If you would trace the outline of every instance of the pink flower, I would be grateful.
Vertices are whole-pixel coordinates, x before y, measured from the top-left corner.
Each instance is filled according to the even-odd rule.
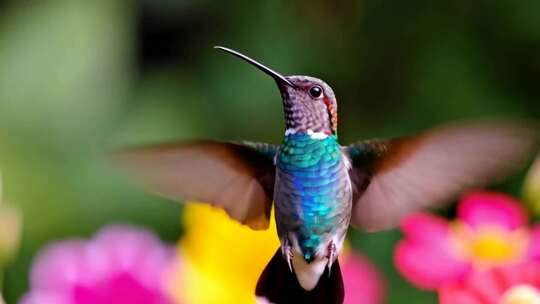
[[[27,304],[103,304],[107,303],[152,304],[163,304],[172,303],[165,294],[167,271],[174,262],[174,250],[164,245],[150,232],[130,226],[111,226],[102,230],[91,241],[75,240],[63,241],[52,245],[44,249],[34,262],[31,274],[31,290],[20,303]]]
[[[345,295],[344,304],[355,304],[359,303],[368,304],[384,303],[384,282],[377,268],[368,260],[364,257],[352,251],[347,251],[340,260],[345,290]]]
[[[508,195],[491,192],[475,192],[465,196],[458,205],[456,220],[452,222],[440,217],[426,213],[417,213],[406,218],[401,225],[401,229],[404,234],[404,239],[398,243],[395,252],[395,263],[397,268],[403,276],[416,286],[425,289],[435,290],[447,283],[455,282],[461,279],[472,270],[484,270],[492,267],[520,263],[524,261],[540,261],[540,226],[528,227],[527,214],[518,201]]]
[[[440,304],[523,304],[528,303],[533,304],[540,303],[540,265],[536,263],[525,263],[519,265],[495,267],[482,271],[474,271],[470,273],[460,282],[443,286],[440,290],[439,294]]]

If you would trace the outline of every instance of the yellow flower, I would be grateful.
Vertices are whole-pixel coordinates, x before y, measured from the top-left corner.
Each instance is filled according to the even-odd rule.
[[[263,231],[255,231],[230,219],[224,211],[202,204],[190,204],[184,210],[183,219],[186,229],[185,234],[179,245],[179,251],[182,255],[182,261],[174,275],[169,289],[177,303],[195,303],[199,304],[216,303],[233,303],[237,304],[250,303],[255,303],[254,291],[258,277],[268,262],[279,247],[279,242],[274,221],[271,222],[270,229]]]
[[[532,210],[536,215],[540,215],[540,155],[539,155],[530,170],[525,181],[523,191],[524,199],[528,204]]]

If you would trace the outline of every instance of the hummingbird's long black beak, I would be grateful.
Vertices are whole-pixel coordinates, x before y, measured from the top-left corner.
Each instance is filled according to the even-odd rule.
[[[246,61],[272,77],[278,82],[286,84],[292,87],[295,87],[295,85],[285,77],[279,73],[273,70],[251,58],[243,54],[231,49],[221,46],[216,46],[213,48],[222,50],[233,55]]]

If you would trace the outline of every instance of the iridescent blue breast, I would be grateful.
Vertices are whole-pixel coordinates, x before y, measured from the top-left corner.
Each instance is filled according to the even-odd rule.
[[[293,233],[306,260],[313,258],[316,250],[330,238],[345,231],[349,222],[351,199],[351,187],[340,145],[339,145],[335,136],[328,136],[321,138],[315,138],[305,133],[303,134],[292,134],[285,137],[278,153],[276,163],[277,167],[276,184],[274,196],[276,203],[276,216],[280,237]]]

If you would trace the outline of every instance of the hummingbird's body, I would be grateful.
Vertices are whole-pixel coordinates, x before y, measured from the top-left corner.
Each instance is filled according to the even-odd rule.
[[[313,288],[317,282],[319,276],[323,272],[328,260],[334,260],[341,248],[350,221],[352,201],[352,188],[348,173],[346,158],[342,155],[340,146],[335,135],[316,136],[305,133],[295,133],[286,135],[278,151],[276,158],[276,182],[274,190],[275,212],[278,234],[281,241],[284,256],[291,259],[295,269],[301,269],[306,267],[305,263],[313,264],[312,268],[316,268],[319,263],[319,269],[312,269],[299,278],[301,285],[307,289]]]
[[[393,227],[407,214],[424,207],[444,203],[467,188],[480,186],[515,169],[530,153],[535,146],[537,134],[536,128],[513,122],[450,124],[415,136],[385,140],[364,140],[343,147],[337,141],[337,101],[331,88],[322,80],[306,76],[284,76],[250,58],[231,49],[217,47],[252,64],[275,79],[282,97],[286,125],[284,139],[280,145],[249,142],[236,143],[212,141],[203,141],[130,150],[121,154],[121,161],[138,176],[150,190],[170,198],[210,203],[225,210],[231,217],[254,229],[267,229],[273,204],[281,247],[264,270],[257,285],[256,294],[274,303],[342,303],[344,294],[338,258],[350,222],[355,228],[372,231]]]
[[[274,190],[275,212],[278,233],[282,246],[282,253],[291,269],[295,269],[300,285],[307,290],[313,289],[327,266],[331,267],[341,249],[350,220],[352,203],[352,187],[349,175],[350,164],[337,139],[337,103],[332,89],[320,79],[306,76],[286,76],[287,85],[279,86],[283,100],[286,126],[284,138],[276,153],[275,161],[276,173]]]

